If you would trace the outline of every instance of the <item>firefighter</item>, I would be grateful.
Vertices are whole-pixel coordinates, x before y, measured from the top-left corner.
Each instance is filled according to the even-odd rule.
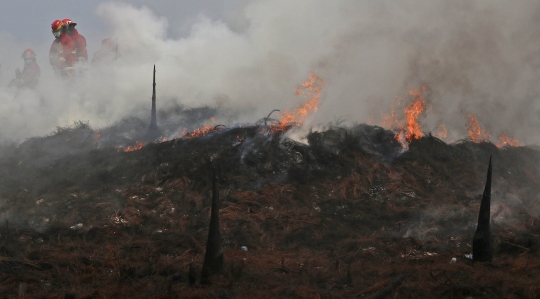
[[[52,43],[50,49],[49,56],[49,60],[50,64],[53,68],[54,70],[57,75],[59,71],[56,68],[59,53],[60,47],[61,49],[60,40],[61,28],[57,28],[62,24],[57,22],[59,22],[59,20],[55,20],[52,24],[52,31],[55,38]]]
[[[26,49],[21,56],[25,64],[22,73],[18,67],[16,70],[16,78],[10,82],[10,86],[15,86],[19,88],[29,88],[33,89],[37,86],[41,72],[39,67],[36,61],[36,56],[35,52],[31,49]]]
[[[118,54],[118,50],[116,42],[112,38],[107,38],[102,40],[101,48],[97,51],[94,54],[91,62],[92,66],[103,65],[107,64],[117,59]]]
[[[67,32],[69,36],[73,39],[76,48],[76,52],[77,62],[82,63],[87,63],[88,59],[86,39],[82,35],[78,33],[78,30],[74,27],[78,24],[71,21],[71,19],[65,19],[62,21],[67,27]]]
[[[74,41],[67,33],[67,27],[61,20],[56,20],[51,24],[52,32],[56,39],[52,43],[49,55],[50,64],[52,65],[57,75],[71,81],[74,79],[74,64],[76,61],[76,50]]]

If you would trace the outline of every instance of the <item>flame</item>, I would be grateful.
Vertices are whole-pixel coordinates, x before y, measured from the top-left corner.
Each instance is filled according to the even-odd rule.
[[[195,130],[191,132],[184,135],[183,137],[187,139],[194,138],[195,138],[206,135],[206,134],[216,132],[216,128],[215,130],[214,126],[203,126],[205,127],[195,129]]]
[[[129,146],[123,149],[124,152],[129,152],[139,150],[146,144],[139,141],[136,141],[136,144],[133,146]]]
[[[212,125],[208,125],[201,128],[197,128],[193,131],[188,133],[186,133],[187,129],[185,127],[180,138],[184,138],[188,139],[195,138],[206,135],[207,134],[212,133],[217,131],[215,124],[216,120],[212,115],[210,118]]]
[[[421,127],[417,120],[419,116],[426,108],[422,95],[422,91],[415,89],[409,92],[415,101],[405,108],[405,114],[407,121],[405,139],[410,143],[412,140],[421,138],[422,134]]]
[[[96,144],[97,145],[101,136],[100,132],[98,131],[96,131],[94,135],[95,141],[94,139],[94,144]]]
[[[446,128],[444,124],[442,124],[438,126],[439,131],[436,135],[436,137],[442,139],[447,138],[447,133],[448,133]]]
[[[270,131],[273,133],[280,131],[284,131],[291,126],[300,126],[309,113],[313,111],[316,111],[320,103],[319,100],[323,89],[326,83],[322,79],[312,73],[311,73],[308,80],[300,85],[295,91],[295,95],[304,97],[308,99],[304,104],[292,111],[285,111],[280,114],[278,122],[275,123],[270,126]]]
[[[215,125],[216,119],[212,116],[209,118],[212,124],[213,125],[207,125],[200,128],[196,128],[196,129],[190,132],[188,132],[188,128],[184,127],[180,133],[171,139],[172,140],[183,138],[188,139],[200,137],[210,133],[217,132],[217,130]],[[167,140],[164,136],[160,142],[163,142]]]
[[[399,120],[396,114],[396,110],[394,105],[391,105],[391,110],[390,114],[384,115],[383,114],[383,118],[381,122],[381,126],[385,128],[391,129],[395,127],[399,126]]]
[[[469,113],[468,118],[469,116],[469,121],[467,122],[468,132],[470,137],[472,141],[477,143],[480,142],[487,142],[489,139],[491,135],[488,130],[482,130],[477,120],[475,115]]]
[[[499,138],[501,142],[496,144],[497,147],[501,148],[507,146],[515,147],[520,146],[520,144],[518,140],[514,138],[508,136],[504,133],[499,134]]]
[[[181,134],[175,135],[177,136],[172,138],[174,139],[172,140],[184,137],[187,133],[188,130],[185,126],[180,133]]]
[[[415,89],[409,91],[409,95],[413,98],[413,102],[404,108],[404,112],[405,120],[400,122],[396,114],[395,106],[391,106],[392,110],[391,114],[383,117],[383,126],[394,130],[398,129],[395,138],[406,147],[408,143],[412,142],[414,139],[418,139],[422,137],[422,132],[421,127],[417,120],[420,115],[426,108],[422,92],[428,88],[425,84],[421,90]],[[398,97],[397,98],[400,102],[398,108],[401,104],[402,99]]]

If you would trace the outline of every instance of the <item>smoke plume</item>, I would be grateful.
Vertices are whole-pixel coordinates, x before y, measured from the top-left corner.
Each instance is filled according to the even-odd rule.
[[[233,112],[237,118],[228,122],[255,122],[273,109],[293,109],[303,101],[293,93],[312,71],[328,83],[320,108],[310,119],[310,125],[333,122],[338,119],[379,124],[383,113],[388,113],[397,96],[407,99],[409,90],[426,84],[429,88],[428,109],[420,120],[424,131],[434,130],[439,124],[445,124],[449,132],[449,142],[467,137],[466,125],[468,113],[477,115],[480,123],[496,135],[504,131],[526,144],[538,142],[540,136],[534,131],[539,124],[540,105],[537,100],[540,89],[538,84],[540,64],[540,3],[530,0],[512,1],[422,1],[418,0],[388,1],[253,0],[244,2],[226,18],[214,20],[202,15],[192,19],[189,30],[172,28],[174,32],[185,31],[185,35],[173,38],[168,35],[170,21],[147,8],[116,2],[101,3],[94,13],[104,21],[109,31],[103,36],[87,36],[91,56],[102,38],[111,37],[118,42],[118,58],[111,64],[86,69],[85,76],[69,87],[54,76],[47,60],[49,42],[38,47],[38,60],[43,72],[38,91],[18,91],[5,87],[0,87],[0,118],[4,125],[0,127],[0,138],[18,140],[35,135],[47,134],[57,126],[64,126],[80,120],[87,121],[94,127],[106,126],[127,115],[149,117],[153,64],[157,69],[158,109],[166,109],[179,105],[191,107],[203,105],[218,105]],[[1,53],[25,48],[12,38],[2,35]],[[2,86],[7,85],[7,79],[19,61],[15,61],[2,66]]]

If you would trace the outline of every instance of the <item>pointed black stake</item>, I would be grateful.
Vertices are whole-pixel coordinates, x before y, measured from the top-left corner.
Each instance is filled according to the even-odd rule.
[[[201,276],[201,283],[208,283],[208,277],[213,274],[218,272],[222,269],[223,263],[223,252],[221,244],[221,236],[219,222],[219,196],[216,168],[213,169],[212,184],[212,188],[213,192],[212,197],[212,203],[210,224],[205,256]]]
[[[151,123],[148,130],[152,131],[157,131],[158,129],[157,123],[156,108],[156,81],[155,77],[156,71],[155,66],[154,64],[153,75],[153,83],[152,102],[151,119]]]
[[[492,173],[492,168],[491,155],[490,158],[486,183],[481,203],[477,229],[473,239],[473,261],[484,262],[491,262],[493,257],[493,251],[492,240],[490,230],[490,205],[491,195]]]

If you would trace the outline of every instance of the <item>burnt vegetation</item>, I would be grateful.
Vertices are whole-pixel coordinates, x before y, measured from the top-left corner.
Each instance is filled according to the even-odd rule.
[[[135,118],[127,118],[98,132],[82,121],[67,128],[59,128],[49,136],[31,138],[19,145],[4,145],[0,162],[0,296],[6,298],[404,298],[538,298],[540,293],[539,167],[540,151],[530,147],[509,147],[500,149],[490,143],[459,142],[448,144],[428,134],[412,142],[408,151],[403,151],[391,132],[375,126],[335,127],[307,134],[307,144],[295,142],[281,133],[260,133],[264,123],[231,128],[220,127],[205,136],[150,143],[136,151],[124,152],[121,148],[143,138],[149,123]],[[491,198],[491,232],[493,243],[493,260],[489,263],[475,263],[465,255],[470,254],[490,155],[493,159],[493,182]],[[222,264],[201,280],[210,220],[213,192],[219,197],[219,242],[222,249]],[[178,107],[167,112],[178,115],[211,117],[216,110],[203,107],[191,110]],[[193,126],[165,120],[159,127],[164,131]]]

